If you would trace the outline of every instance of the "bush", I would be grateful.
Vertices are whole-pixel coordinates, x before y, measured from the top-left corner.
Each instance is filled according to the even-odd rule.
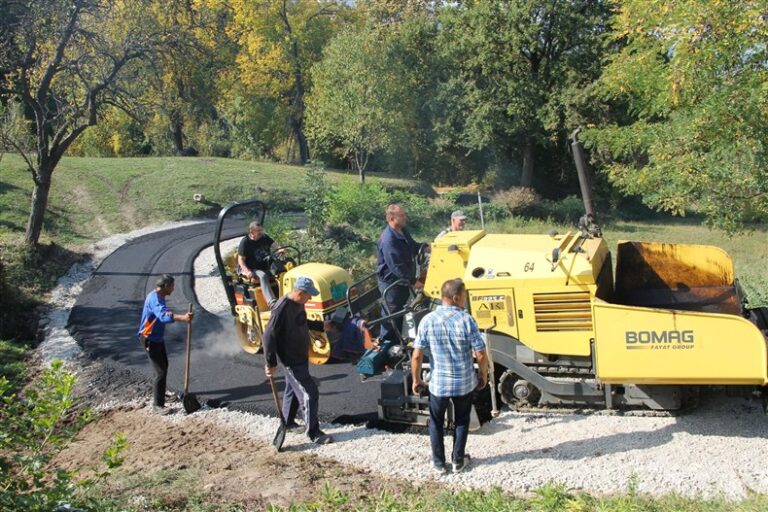
[[[496,203],[503,205],[508,209],[510,214],[520,214],[526,211],[539,201],[539,197],[533,189],[525,187],[513,187],[511,188],[494,194],[492,200]]]
[[[373,242],[366,240],[362,240],[348,243],[342,248],[337,241],[329,238],[316,239],[311,237],[305,232],[295,231],[286,234],[284,245],[292,245],[302,249],[302,262],[322,262],[338,266],[349,271],[354,281],[373,272],[376,264],[376,255]]]
[[[505,205],[493,202],[492,202],[482,204],[483,219],[485,223],[502,220],[503,219],[509,217],[509,212]],[[468,218],[468,224],[475,224],[475,226],[468,225],[467,229],[481,229],[481,218],[479,205],[471,205],[462,208]]]
[[[347,223],[355,227],[359,227],[373,223],[383,225],[386,207],[390,200],[390,196],[381,184],[373,183],[361,184],[349,182],[345,182],[333,188],[329,198],[329,207],[328,222],[335,224]]]
[[[45,369],[37,380],[20,397],[12,392],[10,382],[0,376],[0,433],[0,490],[0,510],[50,511],[60,504],[70,501],[76,489],[93,485],[97,480],[75,481],[76,472],[49,467],[51,460],[91,417],[87,411],[72,418],[68,416],[73,404],[72,392],[75,382],[75,375],[63,370],[61,361],[55,361],[50,368]],[[103,458],[109,469],[119,466],[123,460],[118,455],[126,445],[125,438],[118,434],[113,444],[105,453]],[[108,472],[98,473],[98,479],[106,478]]]
[[[330,211],[330,204],[328,196],[328,186],[325,177],[325,172],[323,168],[312,165],[308,169],[304,181],[305,189],[307,192],[305,207],[304,211],[307,218],[307,229],[310,236],[317,237],[322,233],[326,226]]]

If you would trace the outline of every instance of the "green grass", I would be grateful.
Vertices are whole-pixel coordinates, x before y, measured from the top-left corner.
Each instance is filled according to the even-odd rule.
[[[304,168],[271,163],[217,158],[64,158],[54,172],[43,238],[53,240],[60,244],[76,244],[98,240],[109,234],[129,231],[146,225],[201,216],[211,213],[211,207],[192,201],[193,194],[202,193],[211,202],[223,205],[235,200],[258,197],[274,209],[302,209]],[[33,183],[22,159],[17,155],[5,154],[0,162],[0,241],[9,236],[22,237],[26,226]],[[372,176],[368,179],[394,188],[417,189],[420,185],[415,181]],[[329,184],[356,180],[358,176],[340,171],[328,170],[327,177]]]
[[[613,512],[755,512],[768,510],[768,496],[756,494],[738,502],[721,499],[693,499],[671,495],[652,497],[638,494],[631,489],[627,492],[604,496],[594,496],[586,493],[566,490],[562,485],[550,484],[535,491],[533,497],[521,498],[508,494],[497,488],[488,491],[478,490],[464,490],[460,491],[438,490],[433,486],[417,488],[408,486],[399,493],[379,491],[373,486],[369,494],[352,496],[336,489],[327,483],[315,500],[286,506],[267,506],[269,512],[329,512],[344,511],[367,512]],[[197,512],[214,510],[245,511],[249,507],[236,503],[212,503],[199,493],[184,499],[169,496],[153,498],[150,505],[151,510]],[[102,511],[121,510],[131,512],[145,509],[147,503],[135,506],[136,499],[125,496],[112,496],[90,501]]]
[[[6,378],[10,383],[13,389],[19,388],[23,381],[26,375],[26,368],[25,361],[28,349],[27,345],[15,342],[0,339],[0,377]]]

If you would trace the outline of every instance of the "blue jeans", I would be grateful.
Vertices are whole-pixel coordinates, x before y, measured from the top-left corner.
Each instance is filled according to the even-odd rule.
[[[432,451],[432,459],[434,464],[445,465],[444,434],[444,420],[449,401],[453,401],[454,417],[454,439],[452,455],[452,462],[459,465],[464,461],[465,451],[468,436],[472,402],[472,394],[455,397],[439,397],[430,393],[429,402],[430,418],[429,429]]]

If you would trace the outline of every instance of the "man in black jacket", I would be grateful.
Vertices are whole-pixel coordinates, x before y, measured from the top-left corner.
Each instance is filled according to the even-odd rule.
[[[283,400],[283,416],[289,426],[293,421],[297,410],[301,409],[304,413],[306,432],[311,441],[317,444],[326,444],[332,442],[332,438],[320,430],[318,418],[319,392],[317,386],[308,371],[309,335],[310,326],[303,306],[312,296],[320,295],[312,280],[306,277],[298,277],[295,283],[293,290],[278,300],[272,309],[272,313],[263,337],[263,346],[266,363],[265,372],[268,377],[275,376],[278,357],[284,366],[286,384]],[[312,330],[323,330],[322,322],[312,322]]]

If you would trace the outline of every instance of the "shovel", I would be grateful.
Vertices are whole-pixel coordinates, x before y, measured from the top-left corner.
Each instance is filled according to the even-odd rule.
[[[285,438],[287,428],[285,420],[282,414],[282,408],[273,377],[269,375],[269,379],[273,396],[277,410],[278,416],[280,420],[280,425],[273,440],[273,445],[279,453],[281,451]]]
[[[183,407],[186,413],[189,414],[193,413],[201,408],[201,405],[195,395],[188,392],[189,382],[189,373],[191,353],[191,336],[192,326],[190,321],[187,326],[186,347],[186,352],[185,371],[183,397],[182,399]],[[193,306],[190,302],[188,311],[191,315],[193,311]]]

